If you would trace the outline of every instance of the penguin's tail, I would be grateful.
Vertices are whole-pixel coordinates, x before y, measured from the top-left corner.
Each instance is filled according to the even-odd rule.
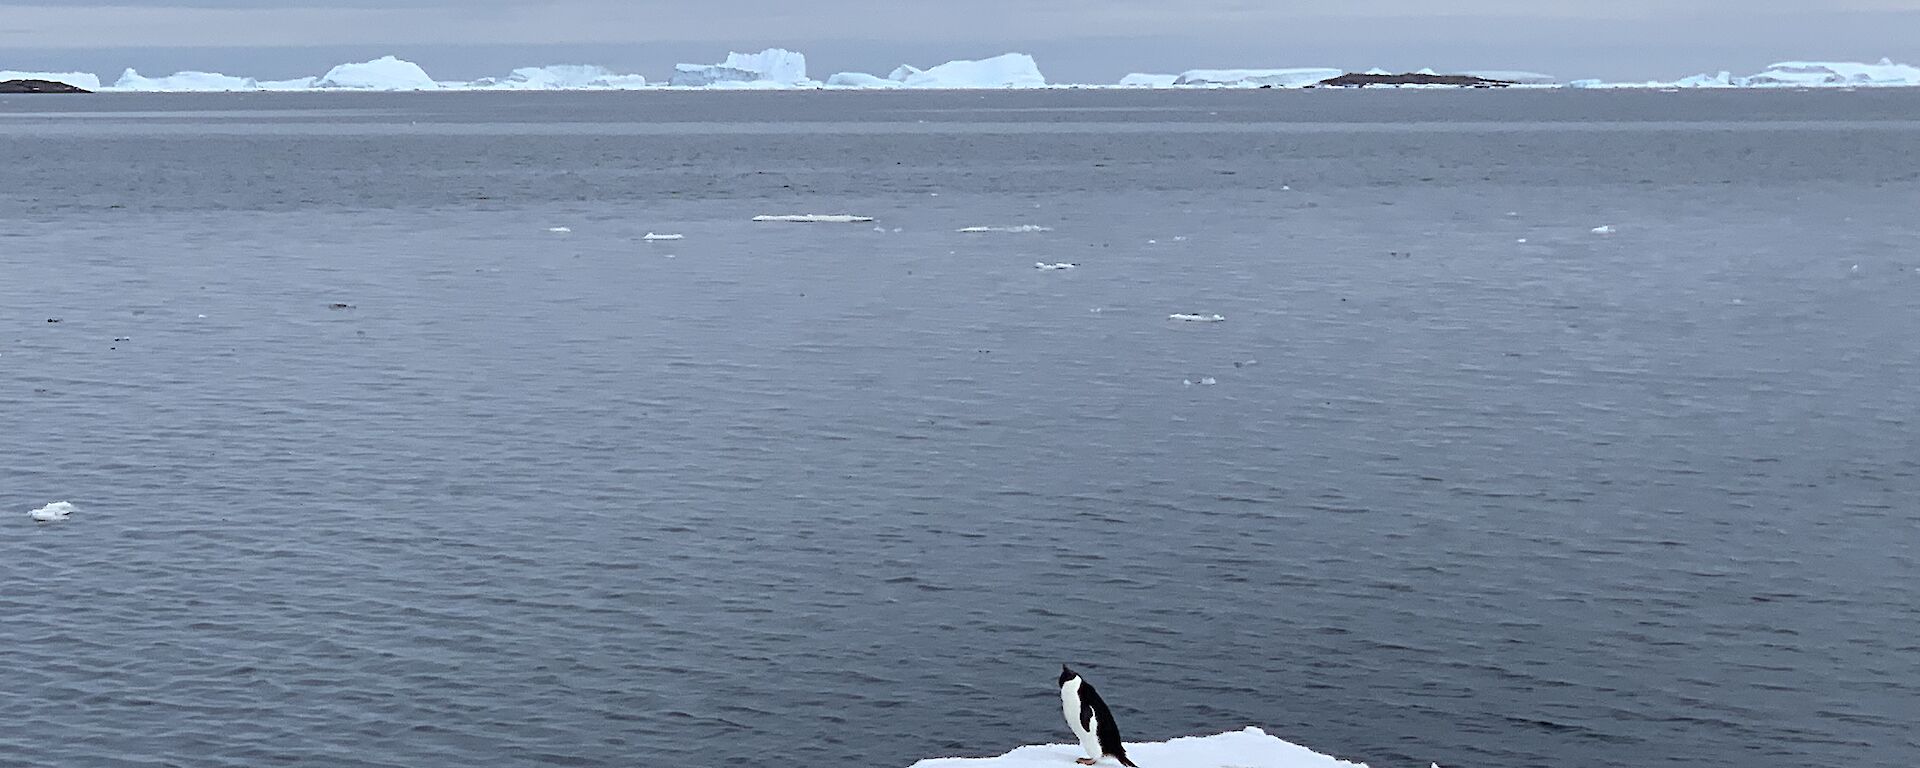
[[[1136,764],[1132,762],[1122,749],[1113,753],[1116,760],[1128,768],[1139,768]]]

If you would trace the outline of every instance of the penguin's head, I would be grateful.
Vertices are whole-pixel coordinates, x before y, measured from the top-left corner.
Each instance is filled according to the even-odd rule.
[[[1079,677],[1078,673],[1074,672],[1070,668],[1063,664],[1059,680],[1059,685],[1064,685],[1073,679]]]

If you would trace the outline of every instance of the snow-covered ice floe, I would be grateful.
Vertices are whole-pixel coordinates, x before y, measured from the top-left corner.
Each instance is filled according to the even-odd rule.
[[[1221,315],[1213,314],[1174,313],[1169,315],[1167,319],[1172,320],[1190,322],[1222,322],[1226,319]]]
[[[807,80],[805,72],[805,57],[801,53],[779,48],[771,48],[755,53],[730,52],[724,61],[717,65],[677,64],[669,84],[682,87],[790,87],[814,84]]]
[[[1132,761],[1149,768],[1365,768],[1365,764],[1344,761],[1277,738],[1254,726],[1243,730],[1207,736],[1185,737],[1162,742],[1126,744],[1126,750]],[[920,760],[909,768],[1072,768],[1075,759],[1086,755],[1078,744],[1025,745],[995,758],[937,758]],[[1103,764],[1117,765],[1109,760]]]
[[[658,234],[651,232],[647,232],[642,238],[643,241],[672,241],[684,239],[684,234]]]
[[[66,501],[56,501],[33,510],[28,513],[30,518],[37,522],[53,522],[66,520],[75,509],[74,505]]]
[[[1060,262],[1056,263],[1036,262],[1034,268],[1044,270],[1064,270],[1077,268],[1078,264],[1072,263]]]
[[[789,214],[785,215],[757,215],[751,220],[757,222],[785,222],[808,223],[845,223],[868,222],[874,221],[873,217],[860,216],[841,214]]]
[[[548,232],[557,233],[569,233],[572,231],[570,227],[562,226],[557,226],[555,227],[551,227],[547,229]]]
[[[1616,232],[1616,228],[1610,225],[1602,225],[1591,229],[1590,232],[1594,234],[1612,234]]]
[[[0,70],[0,82],[15,80],[39,80],[62,83],[91,91],[101,90],[101,81],[96,74],[81,72],[31,72],[7,70]]]
[[[956,232],[965,233],[1023,233],[1051,231],[1050,227],[1035,225],[1016,225],[1014,226],[974,226],[957,229]]]
[[[1198,69],[1185,71],[1176,78],[1174,85],[1187,85],[1249,87],[1269,86],[1274,87],[1301,87],[1318,83],[1323,80],[1340,76],[1344,71],[1337,68],[1308,67],[1304,68],[1260,69]]]

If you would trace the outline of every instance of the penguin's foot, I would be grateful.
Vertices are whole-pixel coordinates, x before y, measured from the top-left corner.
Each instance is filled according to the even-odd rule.
[[[1085,765],[1089,766],[1094,765],[1097,761],[1093,758],[1077,758],[1076,762],[1081,765]]]

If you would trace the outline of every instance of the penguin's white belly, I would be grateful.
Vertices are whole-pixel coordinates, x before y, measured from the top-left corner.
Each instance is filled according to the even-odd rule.
[[[1080,680],[1076,678],[1062,687],[1062,695],[1063,715],[1077,739],[1090,758],[1097,760],[1102,756],[1103,752],[1099,744],[1097,733],[1098,728],[1097,717],[1089,718],[1090,722],[1083,727],[1079,717],[1081,706],[1078,694]]]

